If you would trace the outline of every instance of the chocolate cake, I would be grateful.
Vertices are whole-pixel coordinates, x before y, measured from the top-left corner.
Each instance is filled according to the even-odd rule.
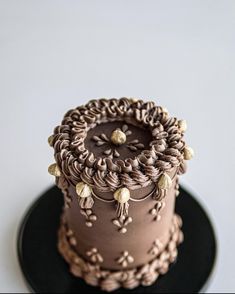
[[[84,279],[89,285],[101,287],[104,291],[112,291],[121,287],[132,289],[140,285],[147,286],[153,284],[160,275],[167,273],[170,264],[177,259],[177,247],[183,240],[183,235],[181,230],[182,222],[181,218],[174,213],[175,207],[175,199],[179,193],[178,177],[186,171],[185,161],[191,159],[194,151],[184,143],[183,137],[187,126],[185,121],[169,116],[168,111],[152,102],[146,102],[135,99],[122,98],[120,99],[103,99],[93,100],[84,106],[71,110],[65,115],[61,125],[55,128],[54,133],[49,139],[49,143],[54,149],[55,163],[49,167],[49,172],[55,176],[56,183],[63,193],[64,197],[64,208],[59,232],[58,247],[61,254],[69,264],[71,273],[77,277]]]

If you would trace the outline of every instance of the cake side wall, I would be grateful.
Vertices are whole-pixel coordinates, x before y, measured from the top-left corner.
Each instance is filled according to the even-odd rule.
[[[176,177],[172,186],[167,192],[166,196],[162,201],[162,207],[157,214],[152,212],[158,202],[154,199],[153,195],[140,202],[129,201],[129,215],[133,222],[118,225],[113,222],[116,218],[116,208],[115,203],[106,203],[94,198],[95,202],[89,215],[84,210],[81,214],[81,208],[78,203],[76,191],[74,186],[69,185],[68,192],[71,199],[69,208],[65,209],[65,220],[69,228],[73,233],[73,237],[72,246],[79,256],[86,260],[101,266],[104,269],[114,270],[129,269],[143,265],[154,259],[160,252],[162,252],[168,243],[170,236],[170,230],[174,213],[175,206],[176,182]],[[141,188],[131,193],[141,195],[146,192],[146,188]],[[148,192],[153,191],[156,185],[152,184],[147,188]],[[120,232],[123,227],[125,228],[125,233]],[[110,197],[112,196],[112,192],[110,192]],[[88,226],[87,223],[92,224]]]

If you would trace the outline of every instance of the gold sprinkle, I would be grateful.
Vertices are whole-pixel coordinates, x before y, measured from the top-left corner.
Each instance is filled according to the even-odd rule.
[[[114,199],[120,203],[123,204],[129,201],[130,197],[130,191],[126,188],[119,188],[114,194]]]
[[[48,170],[49,174],[50,174],[56,177],[60,177],[61,176],[61,172],[60,172],[59,168],[56,163],[52,164],[48,167]]]
[[[138,102],[140,100],[136,98],[129,98],[129,101],[133,104]]]
[[[168,115],[169,115],[169,112],[167,108],[163,107],[162,106],[162,110],[163,114]]]
[[[79,182],[76,186],[76,192],[78,196],[82,198],[86,198],[92,195],[92,191],[91,187],[83,182]]]
[[[169,113],[167,108],[163,107],[161,108],[162,112],[162,115],[163,119],[168,119],[169,117]]]
[[[126,141],[126,134],[119,129],[117,129],[114,131],[113,132],[111,136],[111,140],[113,144],[117,145],[121,145],[125,143]]]
[[[48,139],[48,143],[52,148],[53,144],[52,146],[54,136],[52,135],[51,136],[50,135]]]
[[[184,151],[184,159],[187,160],[191,160],[194,156],[194,150],[190,147],[189,146],[185,146]]]
[[[179,130],[182,132],[185,132],[187,129],[187,124],[186,120],[179,120],[178,123]]]
[[[159,189],[161,189],[166,190],[170,188],[172,184],[172,182],[171,177],[167,174],[165,173],[161,175],[159,179],[158,184]]]

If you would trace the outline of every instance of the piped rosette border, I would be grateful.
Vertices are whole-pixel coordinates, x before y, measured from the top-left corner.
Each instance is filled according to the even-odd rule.
[[[163,183],[157,185],[163,187],[163,193],[167,188],[169,182],[167,178],[174,168],[180,174],[185,172],[185,160],[191,159],[193,152],[191,148],[186,145],[183,138],[186,127],[186,122],[170,116],[166,110],[152,102],[146,102],[139,100],[133,103],[132,99],[124,98],[120,99],[106,99],[94,100],[85,105],[69,111],[65,116],[60,126],[56,127],[53,134],[49,139],[50,145],[54,148],[55,154],[56,165],[50,166],[49,170],[51,174],[58,176],[62,173],[65,178],[75,186],[82,181],[92,188],[95,187],[101,191],[106,192],[112,191],[114,192],[123,187],[132,190],[147,186],[153,182],[158,182]],[[113,121],[119,121],[151,130],[152,136],[152,140],[148,149],[143,151],[133,159],[129,158],[114,161],[112,158],[95,157],[94,153],[86,148],[85,140],[90,129],[94,128],[99,124]]]

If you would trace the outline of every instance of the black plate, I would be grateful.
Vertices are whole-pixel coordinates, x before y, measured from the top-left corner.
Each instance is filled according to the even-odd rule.
[[[31,291],[39,293],[94,293],[98,294],[104,292],[96,288],[89,286],[82,280],[74,277],[69,273],[69,268],[57,251],[57,235],[63,203],[63,198],[59,188],[53,187],[46,192],[31,206],[24,219],[19,230],[18,241],[18,254],[21,267],[28,285]],[[160,278],[155,284],[149,287],[139,287],[133,290],[128,290],[120,289],[112,293],[186,293],[199,292],[205,289],[206,284],[214,266],[216,254],[216,244],[214,232],[211,224],[206,213],[200,205],[188,192],[181,188],[180,195],[177,199],[176,208],[177,213],[180,214],[183,220],[183,230],[185,237],[184,243],[180,246],[178,260],[170,269],[168,273]]]

